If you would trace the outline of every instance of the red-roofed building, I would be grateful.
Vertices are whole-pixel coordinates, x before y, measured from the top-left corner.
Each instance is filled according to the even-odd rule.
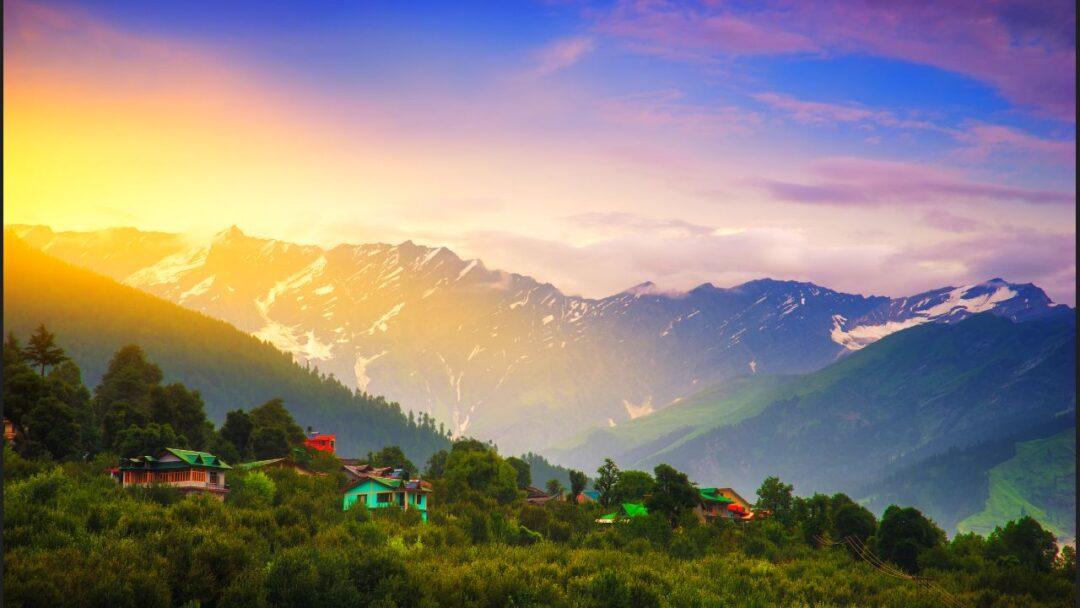
[[[328,434],[309,431],[304,443],[306,446],[318,451],[326,452],[332,454],[335,452],[336,438],[334,434]]]

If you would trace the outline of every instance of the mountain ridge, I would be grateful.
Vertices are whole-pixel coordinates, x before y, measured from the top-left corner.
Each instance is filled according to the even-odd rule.
[[[96,234],[55,232],[45,227],[8,226],[48,252],[232,324],[361,389],[379,392],[448,423],[456,434],[477,434],[518,451],[544,448],[571,433],[598,424],[616,425],[651,414],[709,385],[729,381],[742,374],[811,372],[890,333],[928,322],[955,322],[983,309],[1013,317],[1051,315],[1058,309],[1036,286],[1023,293],[1005,282],[942,288],[907,298],[847,294],[808,282],[756,279],[727,289],[708,283],[674,294],[648,281],[603,298],[575,297],[525,275],[487,268],[480,259],[465,260],[446,247],[428,247],[412,243],[340,244],[331,248],[250,237],[234,226],[220,232],[207,243],[193,245],[176,235],[125,230]],[[117,249],[130,259],[116,260]]]

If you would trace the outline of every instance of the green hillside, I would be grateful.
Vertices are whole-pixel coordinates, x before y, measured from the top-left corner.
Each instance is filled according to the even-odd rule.
[[[1067,430],[1048,438],[1021,443],[1016,446],[1016,456],[992,468],[989,472],[989,495],[982,510],[964,519],[957,526],[960,531],[987,534],[1003,521],[1029,515],[1038,520],[1060,539],[1074,539],[1076,532],[1075,510],[1076,506],[1075,482],[1076,474],[1076,430]]]
[[[795,387],[794,377],[769,376],[746,376],[702,391],[653,414],[626,422],[614,427],[590,430],[579,434],[547,450],[553,458],[586,466],[612,454],[639,459],[647,458],[655,453],[681,444],[715,428],[736,423],[758,413],[770,404],[787,395]]]
[[[423,463],[431,453],[449,444],[429,417],[404,413],[399,405],[378,397],[351,391],[334,378],[296,365],[291,357],[229,325],[52,258],[5,232],[3,261],[4,267],[3,330],[24,337],[41,322],[47,325],[83,371],[87,385],[98,383],[112,354],[124,345],[136,343],[163,369],[167,381],[177,381],[201,392],[209,418],[219,424],[227,411],[239,408],[247,409],[280,396],[300,424],[337,434],[339,453],[353,457],[389,444],[398,444],[414,459]]]
[[[1047,437],[1072,426],[1075,419],[1075,323],[1072,317],[1016,323],[991,315],[978,315],[957,324],[927,325],[896,333],[817,372],[794,378],[752,378],[706,391],[651,416],[575,439],[552,456],[589,471],[599,465],[599,455],[610,455],[623,467],[646,469],[662,461],[687,470],[703,484],[727,485],[751,494],[765,476],[778,475],[804,492],[847,492],[863,497],[879,512],[892,503],[919,505],[949,529],[981,509],[990,496],[986,472],[1012,457],[1016,443]],[[1035,505],[1050,505],[1061,498],[1061,492],[1052,490],[1031,497]],[[1016,515],[991,517],[998,524]]]

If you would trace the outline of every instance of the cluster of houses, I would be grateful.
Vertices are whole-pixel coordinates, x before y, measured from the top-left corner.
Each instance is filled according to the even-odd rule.
[[[700,520],[704,522],[720,519],[726,519],[736,521],[747,521],[755,518],[760,519],[768,515],[767,511],[753,511],[750,504],[731,488],[699,488],[699,503],[693,510]],[[634,518],[646,516],[649,512],[643,503],[620,503],[615,510],[598,518],[596,522],[602,524],[609,524],[629,521]]]
[[[225,473],[230,470],[245,471],[278,468],[290,469],[301,475],[321,475],[289,457],[260,460],[231,466],[212,454],[199,451],[167,448],[157,454],[123,459],[118,467],[109,470],[112,475],[123,487],[162,484],[174,487],[185,494],[204,493],[222,500],[229,491]],[[432,485],[426,481],[416,478],[409,478],[403,469],[377,466],[343,458],[341,468],[347,482],[341,490],[343,510],[347,510],[360,503],[370,509],[393,507],[417,511],[423,521],[427,521]],[[759,519],[768,515],[765,511],[753,511],[750,504],[731,488],[699,488],[699,505],[694,510],[702,522],[723,518],[738,521]],[[649,514],[644,504],[627,502],[617,506],[616,510],[597,519],[598,524],[610,524],[628,521]],[[312,449],[333,454],[335,447],[334,435],[315,433],[309,430],[307,444]],[[563,500],[562,496],[549,494],[535,487],[527,487],[525,500],[532,505],[543,505],[554,500]],[[599,497],[596,491],[585,491],[572,498],[582,504],[597,501]]]

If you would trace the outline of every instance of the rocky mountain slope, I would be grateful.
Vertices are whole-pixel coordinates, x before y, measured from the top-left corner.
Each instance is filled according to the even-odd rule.
[[[352,458],[392,443],[401,446],[410,457],[421,463],[432,453],[449,446],[449,441],[432,420],[403,411],[399,405],[369,394],[356,394],[352,389],[296,364],[290,356],[229,325],[114,281],[99,274],[65,263],[30,247],[20,240],[5,234],[3,258],[3,328],[24,340],[42,322],[57,335],[57,342],[81,368],[87,386],[97,385],[114,353],[124,345],[139,344],[150,359],[162,368],[167,382],[177,381],[201,393],[209,418],[221,425],[228,410],[250,409],[274,398],[282,398],[300,425],[336,432],[338,453]]]
[[[616,426],[649,414],[712,386],[746,375],[803,373],[816,370],[891,333],[923,323],[951,323],[985,310],[1014,320],[1052,316],[1068,308],[1054,306],[1039,288],[995,279],[978,285],[942,289],[898,299],[840,293],[814,284],[764,279],[725,289],[707,283],[685,293],[665,293],[648,282],[601,300],[576,297],[522,275],[487,268],[478,260],[464,260],[446,248],[429,248],[412,243],[343,245],[329,249],[247,236],[234,227],[201,244],[172,234],[120,229],[87,233],[56,232],[43,227],[16,226],[10,229],[47,253],[230,323],[363,390],[381,394],[446,422],[457,433],[493,439],[509,451],[544,448],[593,425]]]

